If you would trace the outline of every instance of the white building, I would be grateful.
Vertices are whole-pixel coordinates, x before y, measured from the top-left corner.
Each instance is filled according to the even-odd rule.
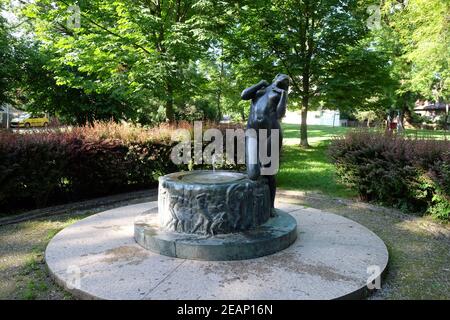
[[[445,118],[449,114],[450,108],[450,103],[441,102],[437,103],[426,100],[417,100],[415,104],[414,112],[417,114],[427,118],[433,122],[438,121],[441,117]]]
[[[312,111],[308,111],[307,120],[307,125],[315,125],[334,126],[336,127],[341,126],[340,115],[339,110],[333,110],[321,109],[323,110]],[[287,111],[285,117],[282,122],[290,124],[301,124],[301,113],[300,109],[295,111]]]

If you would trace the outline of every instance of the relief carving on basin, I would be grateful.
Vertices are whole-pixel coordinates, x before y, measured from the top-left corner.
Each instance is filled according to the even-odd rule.
[[[191,171],[187,172],[179,172],[161,177],[159,181],[158,208],[160,224],[160,228],[164,230],[183,233],[212,235],[238,232],[253,229],[267,221],[270,217],[271,204],[269,187],[263,178],[256,181],[249,180],[246,175],[238,172],[224,171]]]

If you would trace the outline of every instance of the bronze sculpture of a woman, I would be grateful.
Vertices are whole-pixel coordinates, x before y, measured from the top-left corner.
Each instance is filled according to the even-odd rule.
[[[279,144],[278,155],[281,148],[282,140],[282,135],[281,126],[279,122],[284,116],[286,111],[288,92],[290,81],[289,77],[284,74],[277,74],[271,84],[264,80],[244,90],[241,95],[242,100],[251,100],[251,107],[246,129],[255,129],[257,137],[254,139],[247,137],[246,150],[246,155],[247,173],[250,179],[257,180],[261,175],[261,168],[270,164],[261,163],[259,152],[260,147],[256,141],[260,141],[259,136],[261,131],[258,129],[266,129],[268,134],[267,139],[267,156],[271,157],[271,129],[278,129]],[[276,188],[275,174],[264,175],[267,179],[270,191],[272,208],[274,208],[274,204]]]

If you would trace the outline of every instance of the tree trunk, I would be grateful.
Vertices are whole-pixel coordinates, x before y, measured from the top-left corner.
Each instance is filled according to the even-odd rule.
[[[301,113],[301,118],[300,137],[300,145],[303,147],[309,147],[307,135],[307,118],[308,106],[306,105],[307,106],[303,106]]]
[[[403,111],[399,111],[398,117],[397,130],[398,133],[402,133],[404,130],[404,115]]]
[[[166,121],[170,122],[174,122],[175,118],[174,114],[173,97],[173,90],[172,85],[169,81],[167,84],[167,93],[168,95],[165,108],[166,110]]]
[[[310,78],[309,67],[309,60],[307,60],[304,67],[302,83],[303,94],[302,95],[302,106],[301,117],[300,140],[300,146],[305,147],[305,148],[309,147],[307,132],[307,116],[309,104],[310,81],[309,76]]]
[[[302,106],[301,117],[300,140],[300,146],[305,148],[309,147],[307,132],[307,115],[309,106],[310,90],[311,63],[314,45],[313,37],[314,21],[312,8],[310,4],[310,0],[305,0],[304,5],[304,26],[302,32],[300,32],[300,36],[301,54],[304,60],[304,64],[302,74]]]
[[[218,111],[217,116],[217,120],[220,122],[222,120],[223,114],[222,116],[221,103],[221,90],[219,90],[217,96],[217,107]]]
[[[222,88],[222,84],[224,68],[224,64],[222,60],[221,59],[220,66],[220,71],[218,88],[217,95],[217,101],[218,117],[218,121],[221,121],[223,116],[221,108],[221,102]],[[222,56],[223,54],[223,46],[222,48]]]

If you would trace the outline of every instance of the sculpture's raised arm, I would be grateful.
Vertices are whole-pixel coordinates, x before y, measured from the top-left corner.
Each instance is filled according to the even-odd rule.
[[[255,98],[256,92],[262,88],[269,86],[269,83],[265,80],[261,80],[260,82],[244,90],[241,95],[241,99],[244,100],[249,100]]]
[[[277,115],[277,119],[280,120],[285,116],[287,105],[287,97],[288,95],[286,91],[284,90],[282,90],[281,95],[276,111]]]

